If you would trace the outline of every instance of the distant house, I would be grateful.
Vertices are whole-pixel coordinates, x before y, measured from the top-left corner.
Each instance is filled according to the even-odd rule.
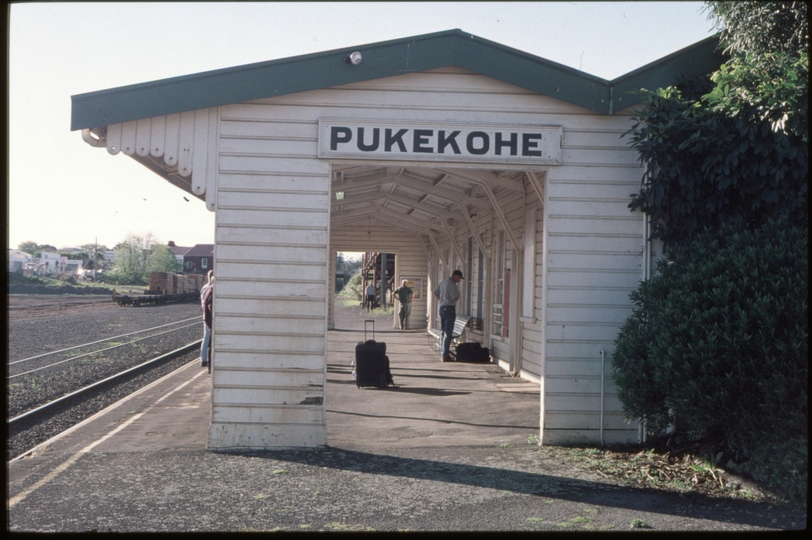
[[[184,265],[183,272],[187,274],[205,274],[214,267],[214,244],[196,244],[183,255]]]
[[[170,240],[167,245],[173,253],[178,261],[182,268],[185,268],[184,261],[184,257],[187,252],[192,249],[191,247],[177,246],[174,241]]]
[[[56,274],[64,271],[64,268],[67,262],[67,258],[60,255],[58,253],[41,251],[39,262],[44,264],[44,274],[49,275]]]
[[[22,273],[25,264],[32,262],[33,257],[32,255],[22,251],[9,248],[8,253],[9,272]]]

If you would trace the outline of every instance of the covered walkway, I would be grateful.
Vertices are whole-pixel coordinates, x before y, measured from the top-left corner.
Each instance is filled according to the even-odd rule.
[[[428,346],[425,331],[404,332],[391,330],[391,315],[376,315],[377,340],[386,342],[391,369],[397,388],[384,390],[369,388],[358,389],[350,375],[355,345],[364,338],[363,321],[366,316],[359,309],[338,307],[336,315],[337,330],[328,332],[326,403],[328,434],[328,445],[347,448],[385,451],[387,447],[474,446],[527,443],[528,435],[538,435],[539,415],[539,385],[507,374],[494,364],[442,363],[436,353]]]

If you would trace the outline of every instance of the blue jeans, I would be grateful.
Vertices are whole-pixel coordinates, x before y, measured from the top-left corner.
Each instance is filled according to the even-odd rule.
[[[208,363],[208,355],[209,351],[211,334],[211,330],[208,326],[204,324],[204,336],[202,342],[200,356],[202,360],[202,364],[205,365]]]
[[[452,338],[456,316],[455,306],[452,305],[440,306],[441,328],[443,334],[442,339],[443,346],[442,351],[443,357],[450,356],[450,346]]]

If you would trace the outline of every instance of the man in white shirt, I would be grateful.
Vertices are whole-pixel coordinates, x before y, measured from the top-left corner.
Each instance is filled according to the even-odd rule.
[[[370,312],[374,307],[376,293],[376,289],[373,283],[369,284],[366,289],[367,309]]]
[[[435,288],[433,292],[435,296],[439,301],[439,307],[441,320],[442,338],[443,347],[442,350],[442,360],[445,362],[453,361],[450,352],[450,347],[456,316],[456,304],[461,296],[457,284],[464,278],[461,270],[454,270],[451,276],[443,281]]]

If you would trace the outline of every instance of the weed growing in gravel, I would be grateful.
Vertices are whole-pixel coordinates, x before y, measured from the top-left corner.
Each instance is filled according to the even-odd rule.
[[[146,348],[143,344],[135,342],[136,341],[132,341],[129,343],[141,353],[144,354],[148,353]]]
[[[539,443],[539,439],[537,435],[535,434],[531,434],[528,438],[528,444],[533,445],[538,445]]]
[[[635,529],[642,528],[651,528],[651,526],[649,525],[644,521],[640,519],[633,519],[631,523],[631,528]]]
[[[509,443],[501,443],[500,446],[500,448],[507,448],[511,447],[511,444]]]

